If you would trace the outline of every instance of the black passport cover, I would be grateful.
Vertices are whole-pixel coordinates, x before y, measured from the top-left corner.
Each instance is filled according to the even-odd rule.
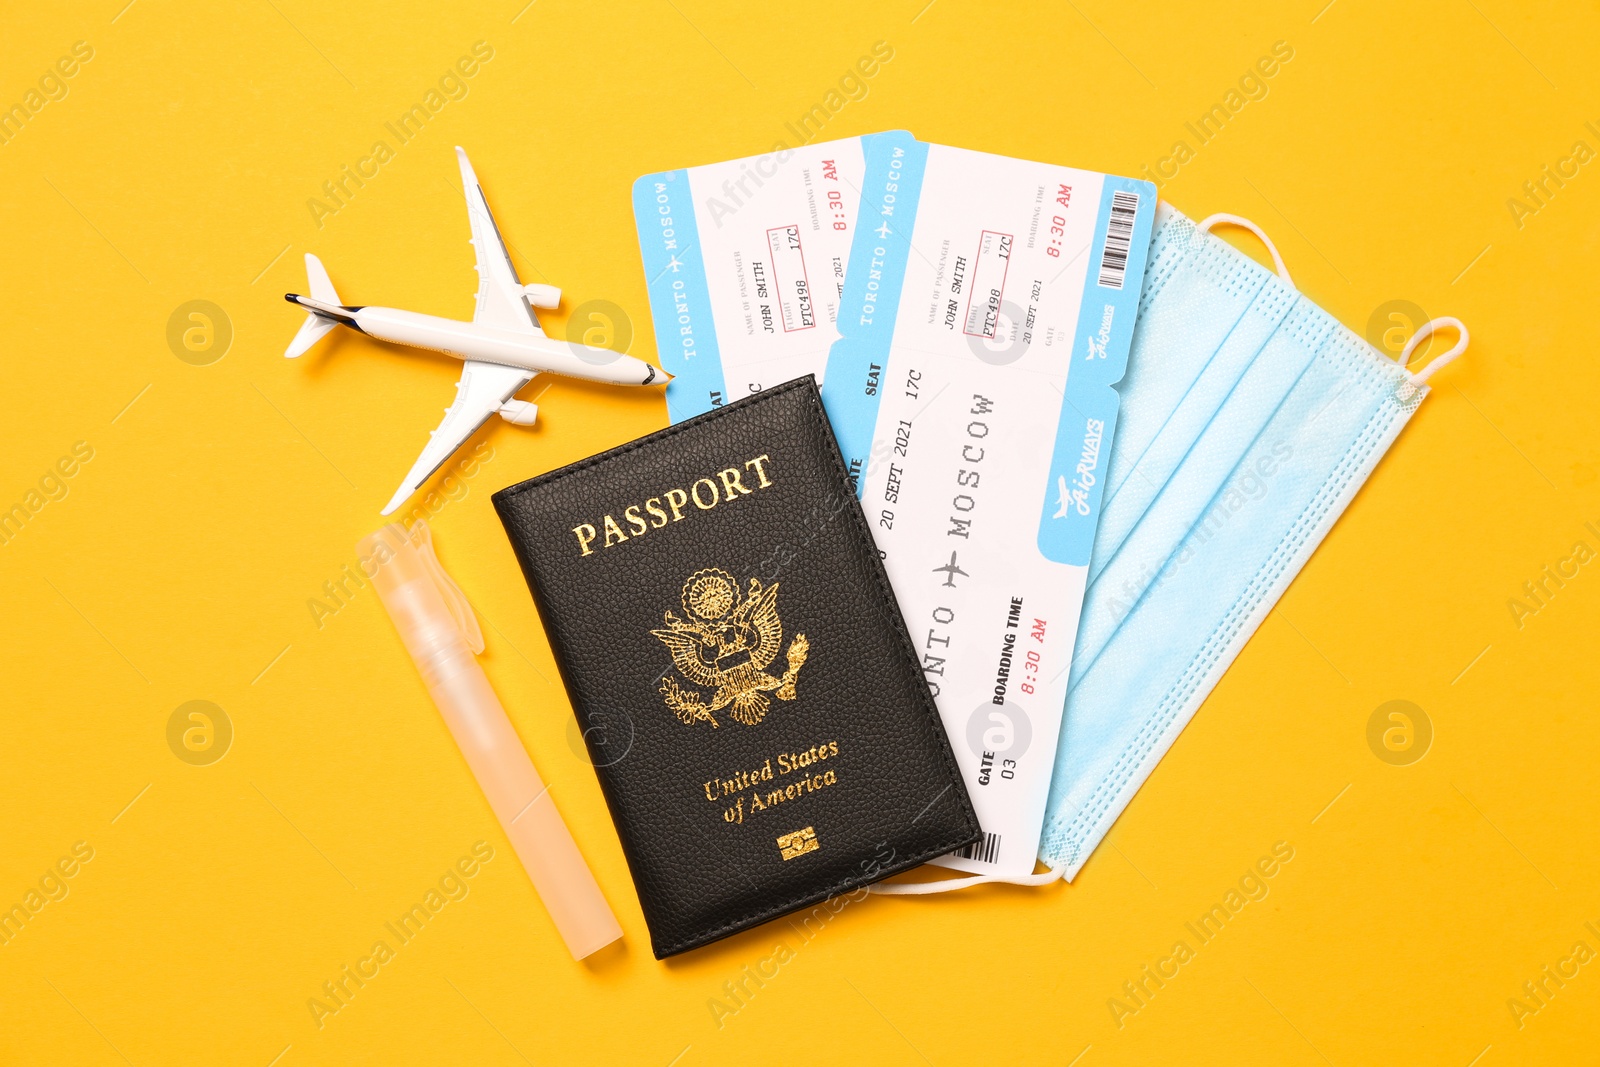
[[[814,381],[809,375],[494,494],[493,499],[533,593],[626,854],[658,959],[683,952],[924,862],[979,839],[979,826],[879,557],[849,482]]]

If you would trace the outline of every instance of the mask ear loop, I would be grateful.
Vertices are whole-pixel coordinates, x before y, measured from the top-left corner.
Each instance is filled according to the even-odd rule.
[[[1208,234],[1213,227],[1220,224],[1236,226],[1247,230],[1256,236],[1265,246],[1270,253],[1278,275],[1283,282],[1292,288],[1296,288],[1288,271],[1284,261],[1274,243],[1260,227],[1252,221],[1237,215],[1225,213],[1218,213],[1209,216],[1197,224],[1197,231]]]
[[[869,887],[869,892],[878,895],[927,895],[954,891],[981,884],[990,883],[1012,884],[1035,887],[1050,884],[1063,878],[1065,874],[1065,868],[1052,867],[1047,871],[1035,874],[1005,877],[983,874],[921,882],[899,883],[878,883]]]
[[[1397,358],[1397,362],[1402,368],[1407,364],[1420,344],[1442,328],[1453,328],[1458,334],[1458,341],[1450,349],[1433,359],[1420,370],[1411,376],[1411,385],[1422,385],[1437,371],[1452,362],[1464,353],[1470,341],[1469,330],[1459,319],[1452,317],[1440,317],[1432,320],[1419,327],[1406,344]]]

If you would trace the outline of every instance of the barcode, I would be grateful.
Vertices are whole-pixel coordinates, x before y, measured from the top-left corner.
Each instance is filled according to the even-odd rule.
[[[1123,287],[1134,227],[1140,200],[1139,194],[1119,190],[1113,196],[1107,232],[1099,271],[1098,284],[1102,287],[1119,290]]]
[[[974,860],[986,863],[994,863],[997,859],[1001,838],[998,834],[985,832],[982,839],[953,853],[955,857],[968,860]]]

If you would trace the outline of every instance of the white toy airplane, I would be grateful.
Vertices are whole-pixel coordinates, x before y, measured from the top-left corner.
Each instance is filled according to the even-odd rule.
[[[288,359],[300,356],[337,325],[344,325],[383,340],[444,353],[464,361],[454,402],[382,514],[394,512],[494,413],[517,425],[533,425],[537,406],[512,397],[540,371],[619,385],[648,385],[669,382],[672,376],[652,365],[612,350],[554,340],[543,334],[533,309],[558,307],[561,290],[550,285],[521,284],[466,154],[457,146],[479,276],[475,311],[471,323],[385,307],[343,305],[320,261],[312,253],[305,256],[311,297],[286,293],[286,299],[310,312],[284,354]]]

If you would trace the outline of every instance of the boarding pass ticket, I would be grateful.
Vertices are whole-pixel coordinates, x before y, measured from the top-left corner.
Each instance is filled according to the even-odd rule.
[[[666,389],[669,419],[673,423],[810,372],[821,380],[831,343],[837,338],[836,321],[856,221],[866,139],[860,137],[779,150],[760,156],[642,176],[634,185],[634,205],[661,365],[676,377]]]
[[[918,142],[907,134],[883,134],[866,145],[859,220],[846,271],[838,339],[827,361],[822,396],[984,831],[982,841],[936,862],[962,870],[1005,877],[1033,872],[1064,704],[1073,646],[1117,408],[1113,384],[1122,376],[1135,321],[1156,199],[1150,183]]]

